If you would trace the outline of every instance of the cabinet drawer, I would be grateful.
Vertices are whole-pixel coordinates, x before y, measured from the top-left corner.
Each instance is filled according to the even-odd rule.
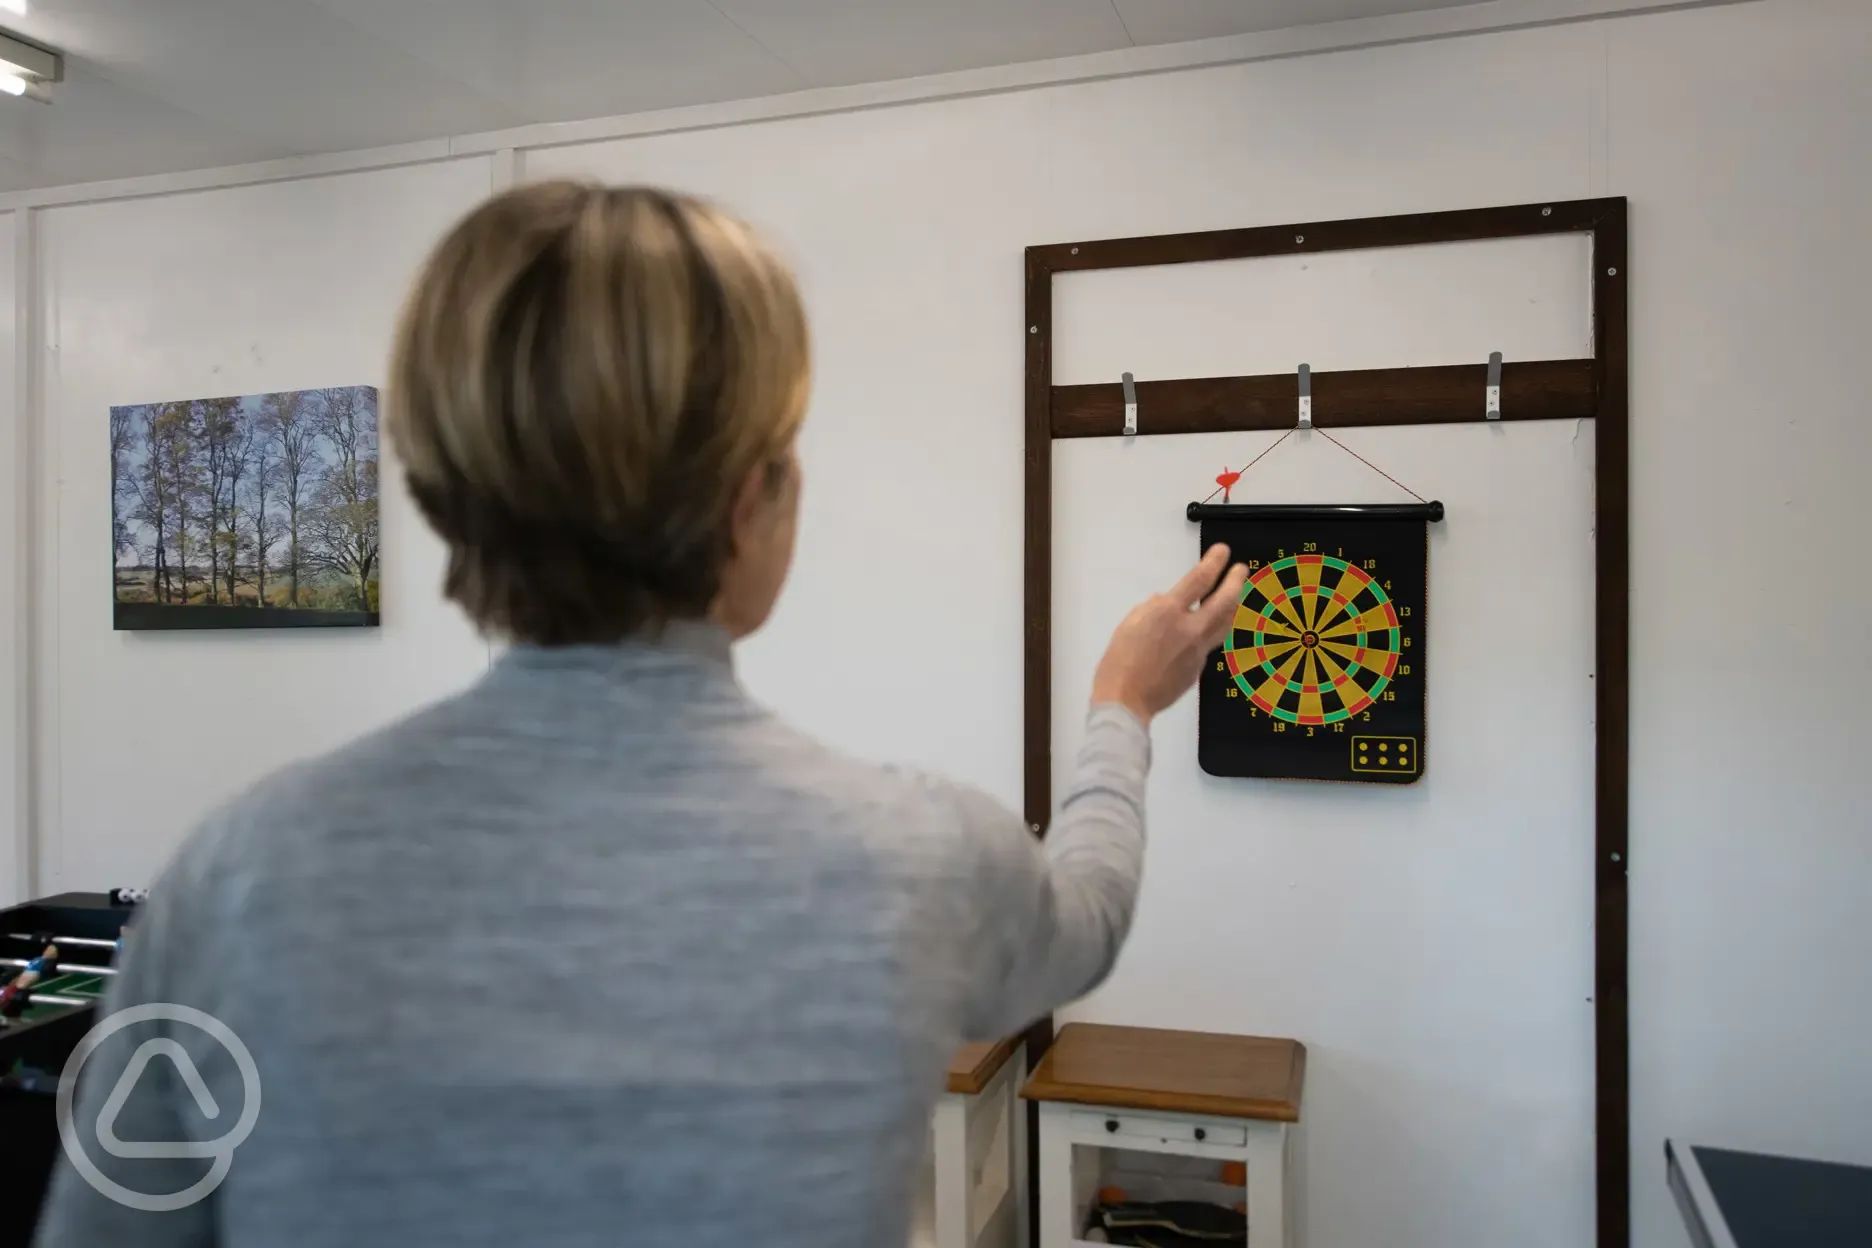
[[[1118,1138],[1148,1138],[1164,1142],[1190,1143],[1242,1147],[1246,1142],[1246,1129],[1243,1125],[1143,1115],[1123,1111],[1107,1112],[1077,1110],[1072,1113],[1072,1126],[1075,1134],[1091,1135],[1100,1134]]]

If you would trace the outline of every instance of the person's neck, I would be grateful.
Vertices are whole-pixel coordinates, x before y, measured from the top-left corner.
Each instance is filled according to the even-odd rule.
[[[729,629],[711,617],[698,617],[666,621],[627,644],[642,644],[672,649],[726,662],[731,658],[732,646],[737,639]]]
[[[506,653],[510,665],[539,669],[632,666],[631,657],[649,658],[656,656],[697,660],[731,669],[733,638],[729,631],[706,616],[664,621],[614,643],[581,643],[554,645],[518,641],[510,645]]]

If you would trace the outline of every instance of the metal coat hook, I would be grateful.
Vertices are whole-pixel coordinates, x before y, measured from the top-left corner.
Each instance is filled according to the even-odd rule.
[[[1137,434],[1137,401],[1133,373],[1123,372],[1122,379],[1124,406],[1124,425],[1123,432],[1125,436],[1133,436]]]
[[[1311,367],[1304,363],[1299,366],[1298,373],[1299,398],[1298,417],[1298,428],[1311,430],[1313,424],[1312,417]]]
[[[1500,421],[1502,411],[1501,398],[1502,352],[1492,352],[1489,358],[1485,404],[1485,418],[1491,421]]]

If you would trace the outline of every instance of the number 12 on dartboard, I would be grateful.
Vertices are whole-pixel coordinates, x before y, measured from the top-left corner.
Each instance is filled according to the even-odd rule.
[[[1216,776],[1409,784],[1424,774],[1428,561],[1427,524],[1442,517],[1440,503],[1393,507],[1192,505],[1188,514],[1201,523],[1201,548],[1223,541],[1249,572],[1229,634],[1209,660],[1199,683],[1199,764]]]

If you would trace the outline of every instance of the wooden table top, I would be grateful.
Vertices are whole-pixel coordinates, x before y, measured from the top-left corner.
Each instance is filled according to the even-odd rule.
[[[956,1094],[973,1095],[981,1092],[1018,1048],[1021,1039],[1015,1037],[992,1043],[970,1043],[963,1046],[951,1061],[947,1074],[947,1092]]]
[[[1022,1092],[1029,1099],[1121,1108],[1292,1122],[1299,1121],[1305,1066],[1305,1047],[1295,1040],[1075,1023],[1064,1027]]]

